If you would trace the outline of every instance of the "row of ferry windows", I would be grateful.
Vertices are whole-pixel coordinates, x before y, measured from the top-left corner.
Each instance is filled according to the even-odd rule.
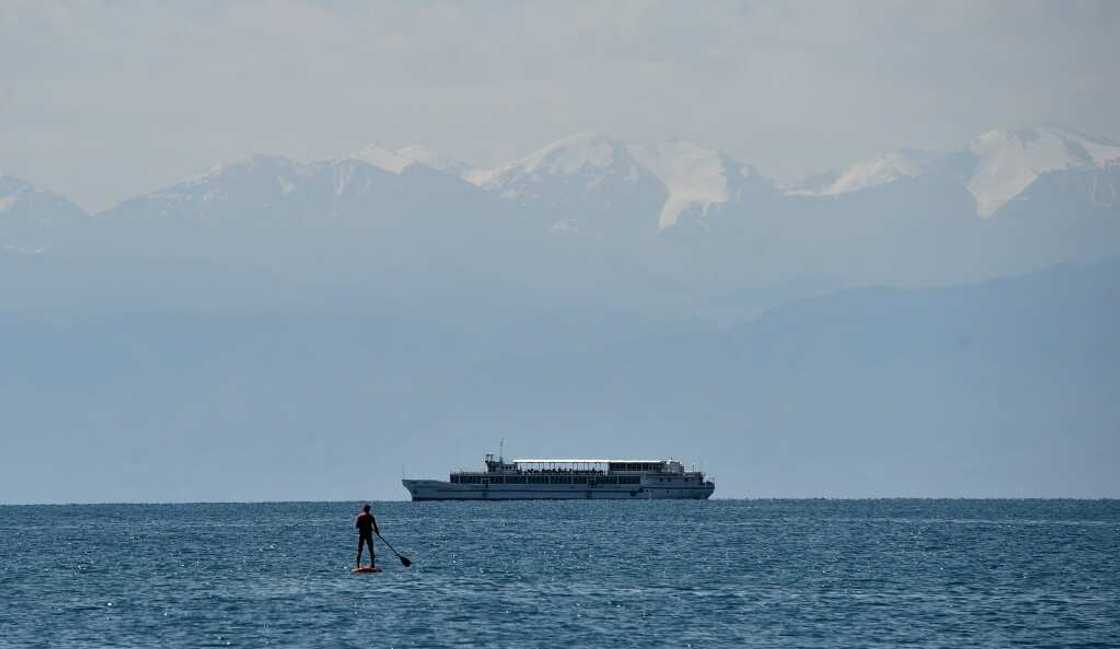
[[[618,462],[617,462],[613,462],[609,464],[609,471],[633,471],[654,472],[661,471],[662,467],[661,463]]]
[[[487,482],[491,484],[588,484],[589,476],[553,475],[509,476],[491,476],[487,477],[466,475],[451,475],[451,483],[476,484]],[[640,476],[596,476],[592,478],[595,484],[640,484]]]

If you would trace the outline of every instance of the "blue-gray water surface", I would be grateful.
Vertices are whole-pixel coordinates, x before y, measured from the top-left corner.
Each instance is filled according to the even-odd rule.
[[[376,503],[383,536],[415,563],[406,569],[379,544],[380,575],[353,575],[355,503],[50,506],[0,507],[0,647],[60,647],[386,647],[471,646],[502,647],[674,646],[823,647],[1117,646],[1120,642],[1120,502],[1114,501],[819,501]]]

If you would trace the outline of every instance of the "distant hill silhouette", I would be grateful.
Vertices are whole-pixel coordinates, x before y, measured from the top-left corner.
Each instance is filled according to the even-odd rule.
[[[6,501],[130,500],[207,500],[403,498],[399,473],[435,476],[474,460],[504,437],[510,454],[670,455],[701,462],[716,477],[718,496],[1119,496],[1120,482],[1114,468],[1120,429],[1120,396],[1115,378],[1120,356],[1120,262],[1116,260],[963,286],[931,289],[852,289],[783,306],[729,330],[691,319],[667,319],[603,308],[547,308],[495,302],[457,310],[457,303],[419,305],[330,298],[268,310],[62,309],[3,311],[0,320],[5,362],[0,367],[5,434],[0,491]]]

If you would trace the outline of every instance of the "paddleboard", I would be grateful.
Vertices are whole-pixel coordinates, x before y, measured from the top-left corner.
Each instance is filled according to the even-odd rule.
[[[369,565],[365,565],[352,569],[352,573],[356,574],[363,573],[376,573],[382,571],[380,567],[373,566]]]

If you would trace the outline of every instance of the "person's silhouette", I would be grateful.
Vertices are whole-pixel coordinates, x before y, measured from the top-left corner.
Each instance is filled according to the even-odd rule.
[[[367,545],[369,550],[370,560],[370,566],[372,567],[375,561],[373,539],[374,533],[379,535],[379,531],[375,517],[371,514],[371,508],[369,504],[364,504],[362,508],[362,512],[358,514],[355,520],[355,526],[358,531],[359,539],[358,537],[357,557],[356,561],[357,567],[361,567],[361,560],[363,545]]]

